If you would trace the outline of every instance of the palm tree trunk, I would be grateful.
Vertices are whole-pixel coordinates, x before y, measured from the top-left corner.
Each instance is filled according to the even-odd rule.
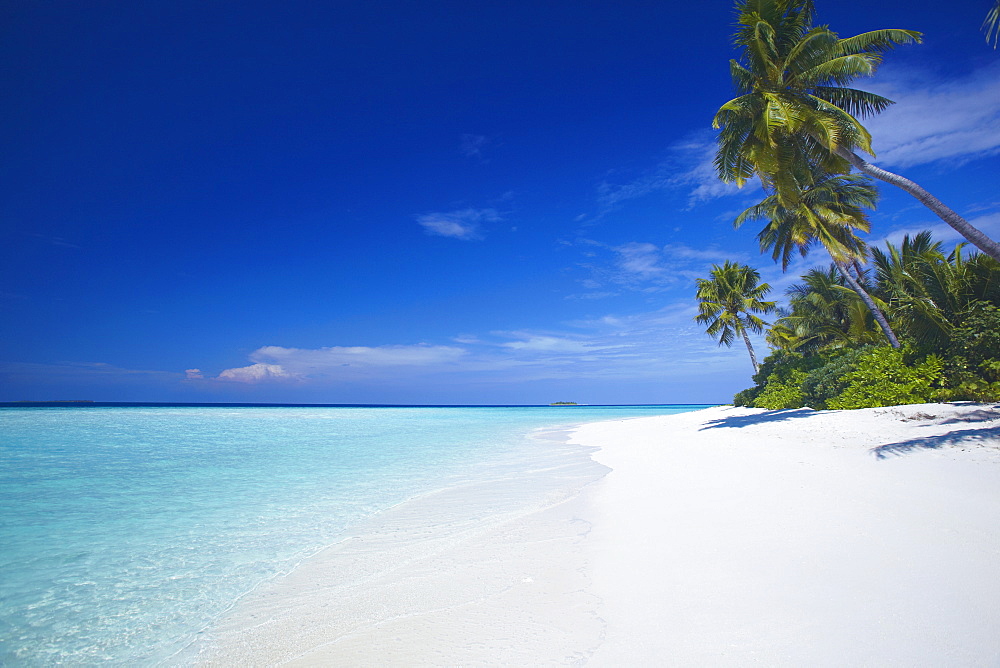
[[[759,372],[759,366],[752,346],[749,338],[747,334],[745,329],[741,327],[740,330],[741,333],[748,350],[754,370],[754,376]]]
[[[1000,244],[989,237],[916,183],[904,177],[868,163],[855,153],[841,146],[836,152],[864,174],[899,187],[916,198],[985,254],[1000,262]]]
[[[864,274],[863,270],[859,262],[855,259],[853,262],[853,267],[855,271],[855,275],[860,283]]]
[[[856,292],[871,312],[875,320],[887,338],[892,347],[898,349],[901,345],[898,339],[892,330],[885,316],[877,306],[874,301],[860,283],[850,272],[849,266],[842,262],[834,258],[834,262],[845,279],[849,284],[852,290]]]

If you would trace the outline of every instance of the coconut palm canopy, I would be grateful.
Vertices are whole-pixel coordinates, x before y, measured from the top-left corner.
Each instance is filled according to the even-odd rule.
[[[756,175],[784,199],[797,197],[799,190],[808,186],[814,171],[801,165],[816,165],[829,172],[845,173],[851,168],[847,160],[836,153],[838,149],[861,150],[873,155],[870,132],[857,120],[885,110],[893,101],[876,94],[848,87],[855,78],[874,75],[884,52],[899,44],[917,42],[921,36],[917,31],[897,29],[874,30],[844,40],[826,26],[813,26],[814,10],[812,0],[745,0],[737,3],[738,27],[732,39],[742,58],[730,61],[730,71],[739,96],[722,105],[712,124],[721,130],[715,163],[721,179],[742,184]]]
[[[734,226],[738,228],[748,221],[767,221],[757,238],[762,252],[770,251],[773,259],[786,269],[795,251],[804,257],[812,246],[819,244],[838,262],[851,263],[867,256],[867,247],[857,232],[870,232],[867,211],[875,208],[878,198],[878,192],[867,178],[856,175],[830,174],[819,172],[801,193],[795,206],[786,206],[776,192],[772,193],[759,203],[743,211],[734,221]]]
[[[857,119],[884,111],[893,102],[881,96],[846,86],[856,78],[873,75],[884,53],[900,44],[920,41],[920,32],[898,29],[881,29],[842,39],[826,26],[813,26],[814,10],[812,0],[737,0],[738,26],[733,40],[743,59],[731,61],[731,76],[740,96],[722,105],[712,124],[720,130],[715,165],[721,179],[741,185],[756,174],[766,189],[774,191],[784,204],[794,204],[818,172],[847,173],[852,167],[910,193],[981,250],[1000,262],[1000,245],[917,183],[867,162],[856,153],[857,149],[874,156],[869,132]]]

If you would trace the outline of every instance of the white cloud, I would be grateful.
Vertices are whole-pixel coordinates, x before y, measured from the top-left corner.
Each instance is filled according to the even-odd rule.
[[[942,79],[923,71],[910,71],[885,67],[866,88],[893,100],[897,103],[865,123],[872,134],[879,164],[903,167],[943,160],[963,161],[997,154],[1000,150],[1000,64],[993,64],[964,76]]]
[[[417,216],[417,221],[429,235],[453,238],[464,240],[476,240],[482,238],[481,223],[488,222],[497,222],[503,219],[495,209],[473,209],[469,208],[450,212],[437,212]]]
[[[227,369],[219,373],[218,380],[246,383],[252,384],[271,381],[280,381],[297,380],[296,376],[288,372],[279,365],[257,363],[249,366]]]
[[[688,197],[688,207],[690,208],[701,202],[741,194],[747,189],[753,191],[759,188],[759,182],[755,180],[742,188],[733,183],[723,182],[718,176],[714,161],[717,148],[715,137],[706,133],[695,139],[673,146],[673,150],[682,164],[686,166],[686,170],[678,172],[671,181],[678,186],[691,187]]]
[[[663,247],[663,253],[667,256],[676,260],[692,260],[704,263],[719,263],[728,260],[732,260],[740,254],[715,248],[695,248],[682,244],[668,244]]]
[[[864,83],[864,88],[893,99],[897,103],[881,114],[864,121],[873,136],[879,165],[903,167],[942,160],[965,161],[1000,153],[1000,64],[992,64],[965,76],[943,80],[924,71],[909,71],[884,67],[875,79]],[[716,151],[715,134],[707,130],[696,133],[670,147],[667,159],[630,182],[617,184],[604,181],[599,188],[600,217],[624,202],[642,197],[657,191],[688,188],[688,208],[706,201],[741,194],[755,196],[760,184],[756,180],[742,189],[719,179],[713,162]]]
[[[204,377],[200,369],[195,368],[193,369],[188,369],[185,371],[186,379],[191,380],[196,380],[203,379]]]
[[[505,334],[509,336],[514,336],[518,338],[513,341],[502,342],[498,344],[504,348],[516,351],[570,354],[588,353],[607,349],[612,346],[602,345],[583,339],[525,332]]]
[[[465,351],[460,347],[436,345],[389,345],[376,347],[354,346],[338,346],[315,349],[304,349],[275,346],[264,346],[251,353],[251,360],[278,363],[299,373],[304,373],[341,367],[379,367],[426,366],[451,362],[463,356]]]
[[[355,378],[378,375],[381,369],[390,369],[394,374],[405,368],[420,369],[446,366],[465,356],[466,350],[458,346],[422,345],[392,345],[371,347],[361,346],[337,346],[314,349],[294,348],[270,345],[259,348],[249,355],[251,366],[223,370],[216,380],[250,383],[264,383],[276,381],[313,381],[319,379]]]

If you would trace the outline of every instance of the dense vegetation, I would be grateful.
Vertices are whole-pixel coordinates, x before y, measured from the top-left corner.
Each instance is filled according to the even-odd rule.
[[[855,268],[855,278],[866,288],[898,334],[902,347],[893,348],[875,323],[871,313],[833,265],[828,271],[813,269],[788,290],[789,305],[767,331],[767,339],[774,351],[764,360],[754,378],[755,386],[736,395],[735,404],[772,409],[802,407],[841,409],[953,400],[1000,401],[1000,263],[982,254],[967,254],[962,244],[948,254],[926,232],[904,240],[899,247],[888,243],[886,252],[874,248],[871,269]]]
[[[876,167],[858,156],[857,151],[873,155],[870,134],[858,119],[884,111],[893,101],[847,86],[857,77],[874,75],[884,53],[899,45],[918,42],[921,34],[907,30],[878,30],[843,39],[825,26],[815,26],[813,0],[737,0],[737,30],[732,40],[742,56],[730,64],[737,97],[722,105],[713,124],[720,129],[715,164],[721,180],[741,184],[756,177],[764,187],[766,198],[736,217],[735,226],[761,220],[760,249],[786,268],[791,257],[821,246],[833,261],[827,270],[813,269],[788,291],[788,306],[771,326],[756,316],[774,310],[775,303],[763,301],[771,287],[757,282],[759,274],[749,267],[728,262],[698,282],[699,316],[695,319],[726,346],[742,335],[754,366],[754,386],[733,398],[736,404],[772,409],[802,407],[845,409],[947,400],[1000,400],[1000,245],[914,182]],[[904,189],[939,216],[981,252],[969,252],[962,243],[949,253],[926,232],[884,249],[870,249],[860,235],[871,230],[868,212],[876,208],[878,193],[870,177]],[[758,365],[746,331],[765,331],[773,352]],[[994,9],[991,30],[997,22]]]

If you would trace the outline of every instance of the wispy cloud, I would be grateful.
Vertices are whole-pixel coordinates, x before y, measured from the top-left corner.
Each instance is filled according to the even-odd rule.
[[[678,163],[686,168],[674,175],[673,180],[674,184],[688,188],[688,208],[693,207],[699,203],[724,197],[733,196],[755,191],[761,187],[756,180],[741,188],[733,183],[725,183],[719,178],[714,162],[717,146],[714,134],[706,131],[691,137],[688,141],[677,144],[673,147]]]
[[[460,152],[466,157],[483,159],[483,149],[490,143],[490,139],[486,136],[473,134],[462,134],[460,140]]]
[[[667,269],[662,264],[663,257],[659,247],[651,243],[629,242],[614,249],[617,254],[617,265],[623,274],[633,280],[643,282],[653,281],[658,282],[662,281],[667,273]]]
[[[483,238],[482,223],[495,222],[502,220],[502,216],[493,208],[477,209],[468,208],[449,212],[436,212],[417,216],[417,221],[429,235],[453,238],[463,240],[477,240]]]
[[[864,122],[873,135],[879,164],[903,167],[942,160],[965,161],[1000,153],[1000,64],[993,64],[962,77],[941,79],[926,72],[884,68],[876,79],[865,83],[865,88],[886,96],[898,103],[881,114]],[[716,150],[715,133],[704,129],[667,148],[667,157],[648,170],[630,179],[617,181],[607,177],[598,187],[597,199],[599,210],[594,218],[599,219],[627,202],[661,191],[683,190],[687,192],[688,209],[704,202],[734,195],[755,196],[761,185],[756,181],[742,188],[719,179],[713,162]]]
[[[248,357],[252,365],[222,371],[217,378],[198,381],[204,383],[228,381],[259,385],[281,385],[292,381],[300,387],[366,384],[370,385],[412,382],[416,379],[440,384],[465,383],[480,386],[491,384],[507,385],[549,379],[633,379],[646,381],[702,375],[708,369],[741,370],[750,364],[737,355],[722,350],[694,324],[694,300],[685,300],[648,312],[606,315],[566,323],[559,329],[496,331],[475,335],[464,334],[451,339],[462,343],[446,345],[429,344],[373,346],[335,346],[313,349],[267,346],[257,349]]]
[[[580,285],[589,292],[569,296],[575,299],[589,298],[593,299],[616,295],[620,289],[635,290],[648,293],[659,292],[688,283],[693,284],[694,278],[705,273],[711,265],[728,260],[747,261],[744,254],[711,246],[706,248],[695,248],[685,244],[675,243],[663,245],[637,241],[616,245],[610,245],[591,240],[579,240],[579,244],[586,246],[590,259],[580,266],[589,272],[589,276],[579,281]]]
[[[24,233],[28,236],[30,236],[50,245],[58,246],[66,248],[80,249],[82,247],[77,244],[71,242],[63,237],[59,236],[30,232],[32,233]]]
[[[571,338],[564,335],[558,335],[528,332],[512,332],[510,333],[495,333],[503,336],[514,337],[514,340],[501,342],[497,345],[503,348],[521,353],[565,354],[574,355],[584,353],[593,353],[615,347],[604,345],[582,338]]]
[[[879,164],[903,167],[943,160],[960,162],[997,154],[1000,150],[1000,63],[995,63],[963,76],[944,79],[927,72],[885,67],[866,88],[894,100],[896,104],[865,123],[873,135],[873,146],[877,152]]]
[[[667,149],[665,158],[649,169],[629,179],[617,181],[608,176],[599,184],[597,195],[598,213],[592,217],[582,216],[580,220],[598,220],[630,201],[639,199],[658,192],[686,193],[686,208],[690,209],[703,202],[725,197],[755,195],[761,184],[755,180],[742,188],[719,179],[713,162],[716,150],[715,133],[709,130],[703,130],[691,134]]]
[[[160,376],[178,378],[179,374],[154,370],[142,370],[125,368],[102,362],[61,362],[52,364],[30,363],[5,363],[0,366],[0,373],[17,374],[23,373],[51,377],[55,376],[84,378],[98,376],[109,377]]]
[[[300,372],[337,367],[381,367],[422,366],[450,362],[462,356],[465,352],[460,348],[451,346],[416,344],[417,345],[391,345],[374,347],[358,346],[336,346],[317,349],[288,348],[279,346],[267,346],[257,349],[250,358],[257,361],[272,361]]]

